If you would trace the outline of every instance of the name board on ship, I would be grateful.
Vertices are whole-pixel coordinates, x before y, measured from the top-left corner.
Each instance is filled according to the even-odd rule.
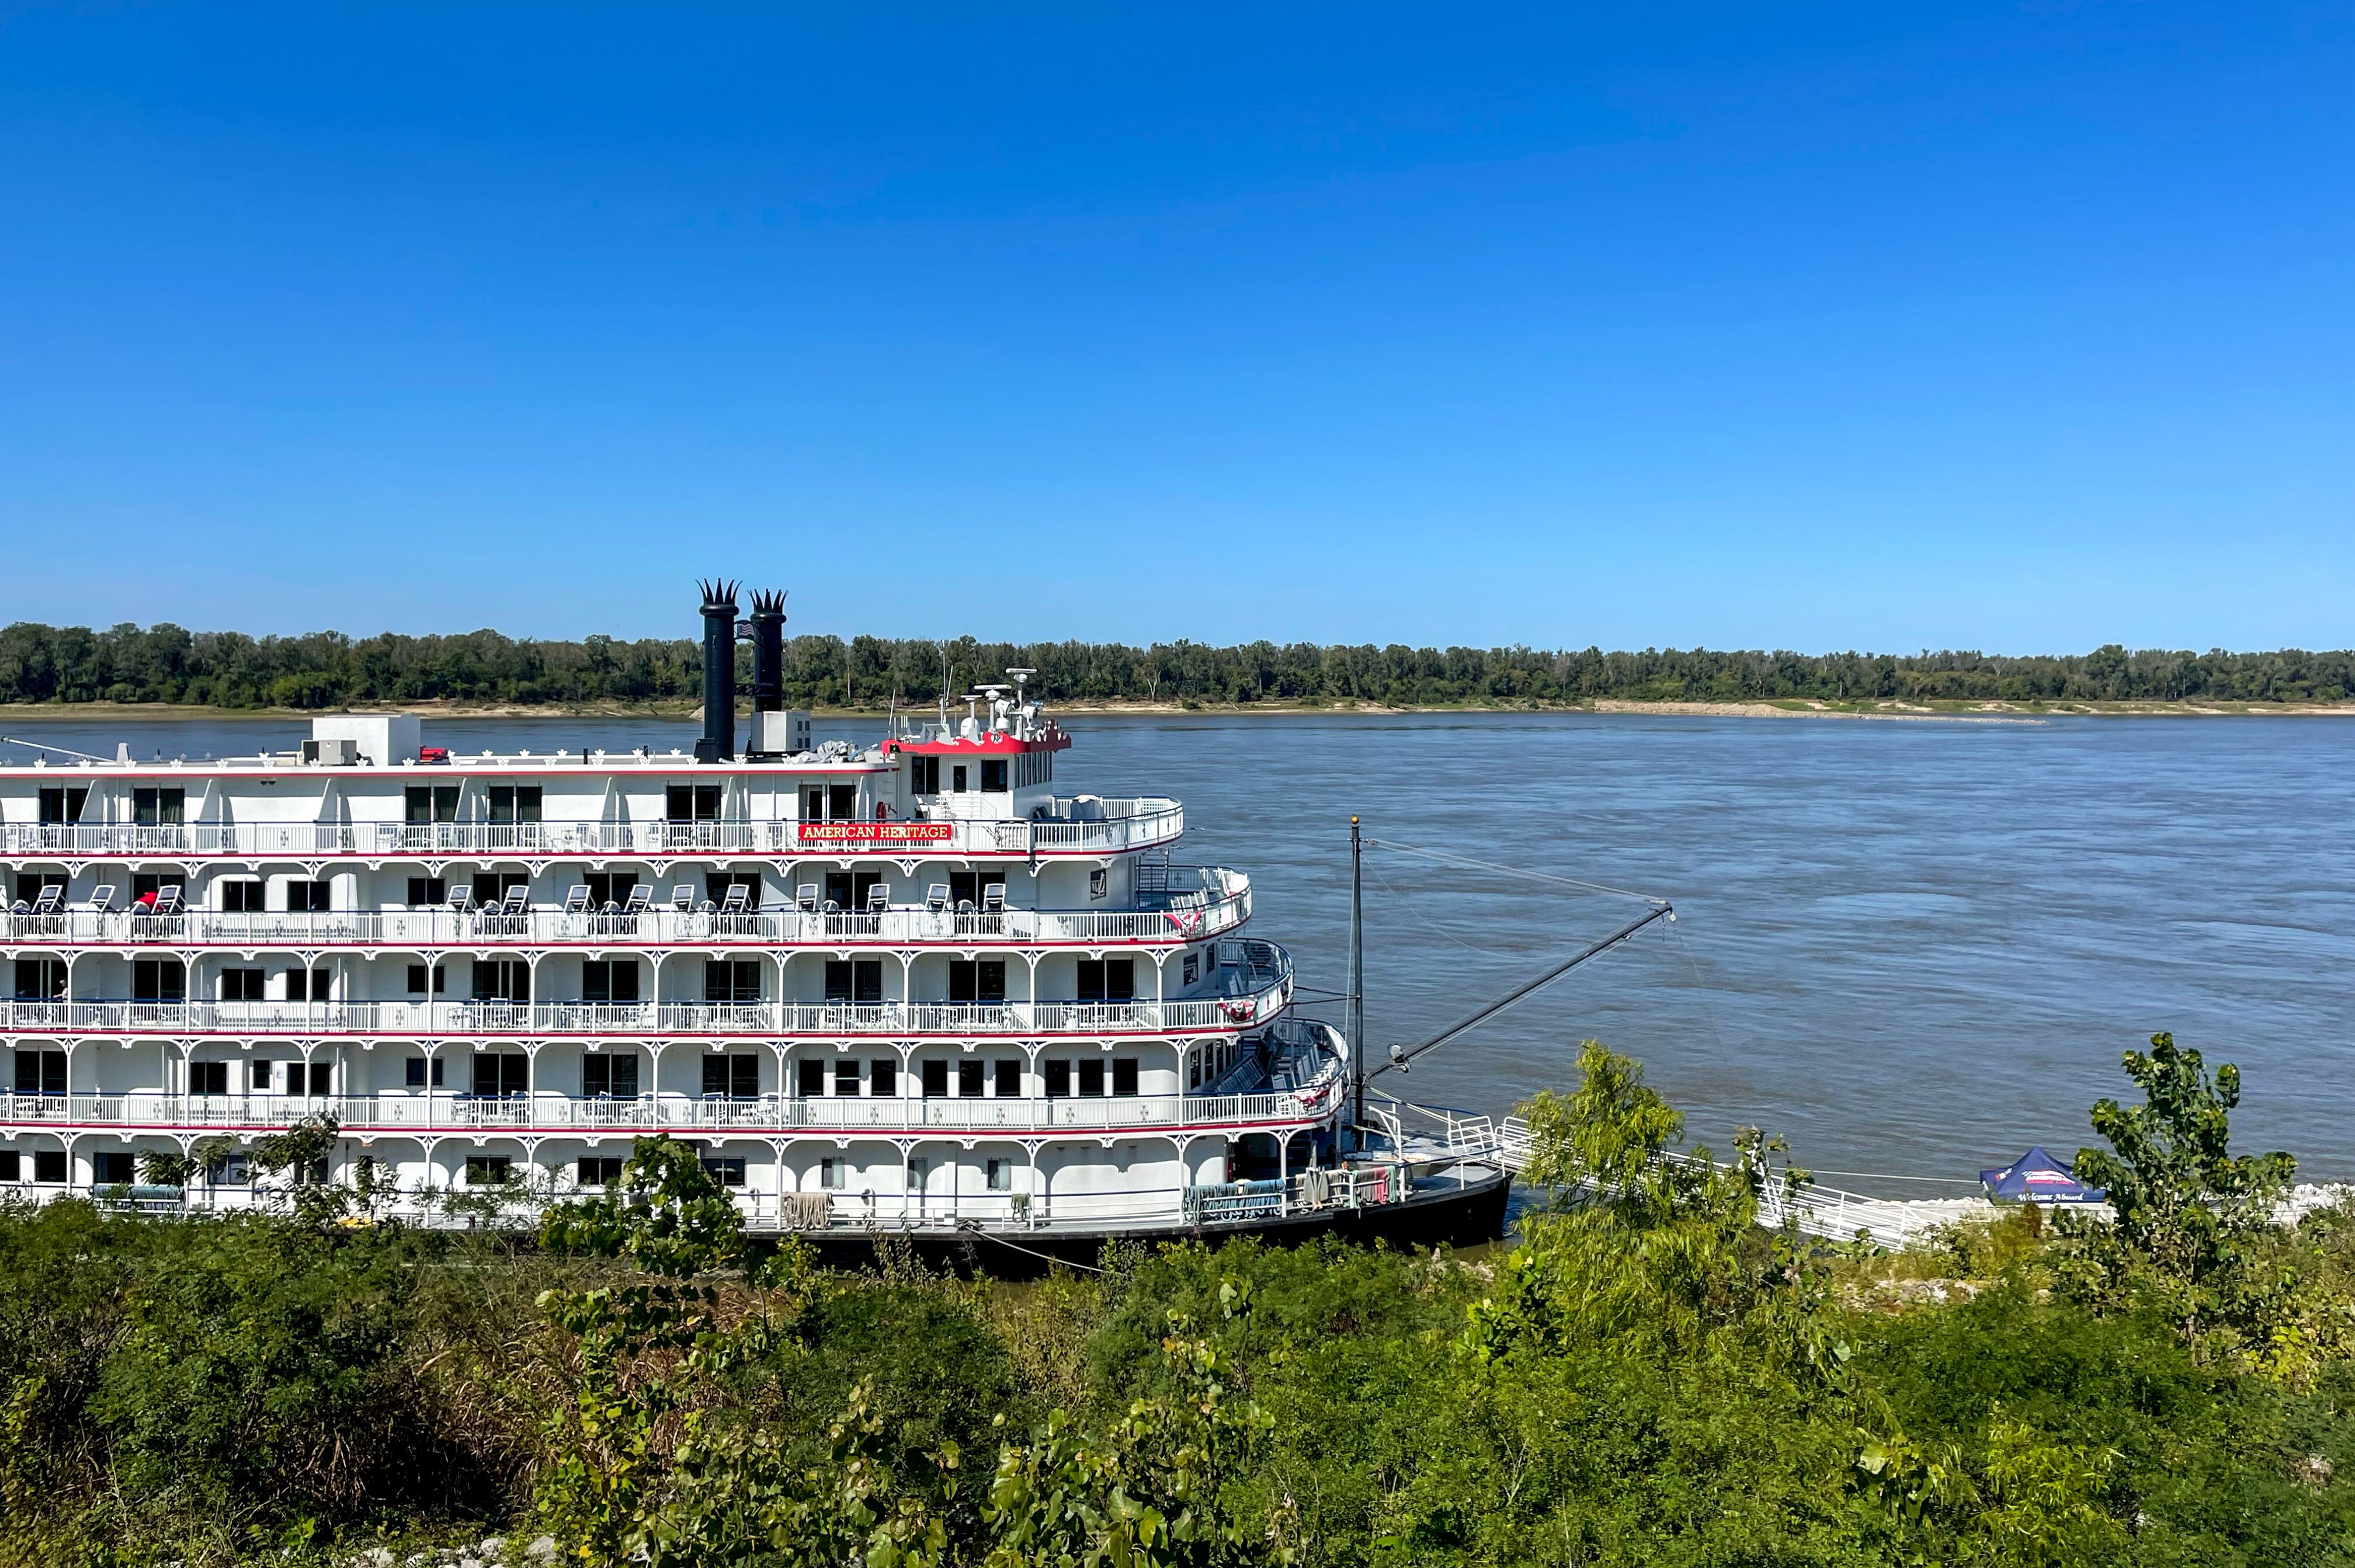
[[[800,842],[890,844],[945,843],[953,837],[953,824],[943,822],[902,821],[834,821],[830,822],[801,822],[797,828]]]

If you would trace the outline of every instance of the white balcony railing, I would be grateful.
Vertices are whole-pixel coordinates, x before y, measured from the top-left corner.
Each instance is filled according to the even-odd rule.
[[[782,819],[687,822],[546,821],[532,823],[246,823],[146,826],[0,823],[0,856],[272,857],[483,855],[708,856],[715,854],[911,857],[1106,853],[1167,844],[1183,832],[1183,807],[1173,799],[1142,798],[1057,803],[1059,811],[1092,813],[1033,819],[926,819],[827,823]]]
[[[1291,1093],[1236,1096],[1167,1095],[1070,1098],[798,1098],[773,1096],[737,1100],[655,1095],[626,1100],[587,1100],[551,1095],[477,1098],[422,1093],[329,1097],[78,1093],[70,1095],[0,1094],[0,1125],[58,1125],[164,1130],[267,1128],[321,1115],[331,1115],[346,1132],[691,1133],[777,1136],[801,1132],[1028,1136],[1253,1127],[1320,1122],[1338,1106],[1338,1074],[1323,1083]]]
[[[1237,1032],[1280,1014],[1294,994],[1291,959],[1273,944],[1253,942],[1224,944],[1264,955],[1263,961],[1225,965],[1218,973],[1231,988],[1216,996],[1165,1000],[948,1002],[728,1002],[276,1001],[13,1000],[0,1003],[0,1028],[16,1034],[280,1034],[399,1036],[562,1035],[921,1035],[957,1037],[1036,1033]]]
[[[987,913],[899,907],[871,913],[806,912],[793,908],[737,913],[659,907],[631,914],[534,909],[513,915],[481,910],[461,913],[440,908],[313,912],[231,912],[198,910],[166,915],[71,908],[53,914],[0,913],[0,945],[139,945],[315,948],[354,946],[425,950],[572,945],[594,948],[695,944],[784,945],[840,944],[995,945],[1183,943],[1231,932],[1250,919],[1251,891],[1247,877],[1225,869],[1204,869],[1198,891],[1161,895],[1156,908],[1123,911],[1011,909]]]

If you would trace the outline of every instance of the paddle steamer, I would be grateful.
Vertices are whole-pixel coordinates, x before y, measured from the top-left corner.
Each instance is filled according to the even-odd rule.
[[[1178,800],[1100,798],[1059,782],[1071,741],[1015,672],[921,722],[893,721],[876,743],[813,742],[808,717],[783,707],[783,599],[760,593],[741,623],[733,583],[704,589],[704,735],[693,750],[453,755],[406,715],[322,716],[298,752],[144,763],[37,750],[0,769],[1,935],[15,983],[0,1021],[0,1196],[68,1196],[168,1211],[282,1203],[305,1180],[370,1191],[369,1212],[410,1222],[527,1222],[537,1204],[614,1180],[636,1136],[662,1133],[691,1144],[757,1229],[803,1233],[846,1257],[890,1237],[1007,1273],[1047,1257],[1091,1258],[1107,1237],[1327,1232],[1420,1244],[1495,1236],[1508,1180],[1500,1166],[1356,1132],[1351,1040],[1296,1008],[1291,955],[1252,933],[1252,888],[1242,871],[1176,859],[1186,820]],[[333,1132],[332,1154],[308,1170],[262,1171],[247,1153],[255,1140],[300,1123]],[[738,641],[751,644],[751,713],[738,744]]]

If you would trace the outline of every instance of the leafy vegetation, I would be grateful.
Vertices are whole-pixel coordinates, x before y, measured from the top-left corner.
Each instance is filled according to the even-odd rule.
[[[2076,656],[2001,656],[1955,651],[1909,655],[1648,649],[1641,651],[1252,644],[1220,647],[1183,641],[1147,647],[1074,642],[1021,644],[808,635],[788,641],[784,691],[794,706],[925,706],[1016,667],[1038,670],[1035,688],[1052,699],[1241,704],[1561,704],[1602,698],[1673,700],[2098,700],[2337,701],[2355,692],[2355,652],[2130,651],[2114,645]],[[309,709],[442,699],[520,704],[696,702],[700,697],[700,647],[689,639],[514,639],[491,630],[448,635],[313,634],[269,637],[125,624],[103,630],[18,623],[0,630],[0,703],[112,701]]]
[[[1509,1253],[1460,1259],[1337,1246],[1115,1249],[1098,1272],[1017,1285],[932,1276],[896,1255],[859,1275],[820,1271],[799,1247],[757,1242],[689,1149],[644,1139],[611,1189],[550,1210],[536,1247],[497,1232],[411,1232],[331,1219],[129,1221],[71,1201],[0,1214],[0,1560],[31,1564],[351,1561],[359,1548],[543,1533],[574,1563],[979,1565],[1509,1564],[2333,1564],[2355,1562],[2355,1361],[2336,1325],[2355,1321],[2355,1219],[2326,1211],[2291,1232],[2268,1223],[2286,1157],[2230,1152],[2236,1077],[2160,1038],[2126,1060],[2143,1103],[2101,1105],[2079,1171],[2116,1196],[2115,1224],[2048,1226],[2023,1211],[1897,1259],[1816,1243],[1761,1222],[1771,1184],[1797,1179],[1771,1138],[1737,1132],[1727,1163],[1674,1157],[1685,1127],[1632,1062],[1589,1044],[1576,1088],[1528,1106],[1546,1193]]]

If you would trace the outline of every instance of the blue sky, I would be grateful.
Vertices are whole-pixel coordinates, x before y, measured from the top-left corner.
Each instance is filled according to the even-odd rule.
[[[5,5],[0,18],[0,619],[176,621],[195,627],[692,635],[692,577],[718,569],[792,590],[795,629],[941,635],[2063,650],[2096,645],[2347,645],[2355,620],[2355,8],[2156,4],[1854,6],[941,8]]]

